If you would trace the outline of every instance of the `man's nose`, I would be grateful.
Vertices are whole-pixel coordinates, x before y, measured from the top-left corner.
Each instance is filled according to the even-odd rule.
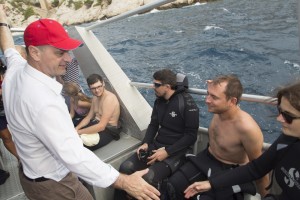
[[[64,60],[67,62],[71,62],[72,60],[71,56],[70,56],[69,52],[65,52],[64,55]]]
[[[211,99],[208,94],[205,98],[205,103],[210,103],[211,101]]]

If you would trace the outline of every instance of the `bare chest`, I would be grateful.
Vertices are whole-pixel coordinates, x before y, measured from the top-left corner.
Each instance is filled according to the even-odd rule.
[[[219,125],[215,125],[212,127],[210,127],[210,133],[209,131],[210,139],[210,143],[214,143],[218,145],[221,149],[222,148],[226,149],[226,147],[230,147],[235,146],[240,144],[239,134],[236,131],[232,126],[224,124],[225,125],[220,124]]]
[[[103,113],[103,109],[102,111],[103,105],[103,99],[101,98],[97,99],[99,98],[95,99],[93,109],[95,110],[93,110],[95,115],[99,117],[100,115],[100,118]]]
[[[220,160],[224,162],[231,163],[239,163],[244,162],[246,154],[240,139],[240,134],[236,128],[232,124],[228,123],[218,123],[216,124],[212,124],[214,125],[209,128],[209,138],[210,148],[214,156],[215,156]]]

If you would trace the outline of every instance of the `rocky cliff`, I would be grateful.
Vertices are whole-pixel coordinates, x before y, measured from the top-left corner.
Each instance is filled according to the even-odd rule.
[[[70,25],[77,24],[99,20],[112,17],[133,9],[146,4],[156,1],[157,0],[49,0],[45,1],[33,0],[4,0],[6,11],[12,27],[25,27],[31,22],[39,18],[52,18],[57,20],[61,23],[65,25]],[[165,9],[177,7],[181,7],[186,5],[193,4],[199,2],[203,3],[205,0],[176,0],[157,9]],[[42,7],[47,8],[45,9],[40,9]],[[41,1],[43,4],[41,7]]]

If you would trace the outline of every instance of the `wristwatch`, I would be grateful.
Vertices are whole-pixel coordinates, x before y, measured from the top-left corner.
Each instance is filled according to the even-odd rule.
[[[10,30],[10,26],[6,23],[0,23],[0,26],[5,26],[9,28]]]

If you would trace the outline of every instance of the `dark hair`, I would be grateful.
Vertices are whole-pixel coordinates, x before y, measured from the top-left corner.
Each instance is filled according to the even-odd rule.
[[[226,97],[228,101],[231,97],[235,97],[237,100],[237,105],[240,101],[240,99],[242,95],[243,91],[243,87],[240,81],[237,76],[233,75],[222,75],[215,78],[212,83],[215,85],[218,84],[225,82],[227,82],[227,85],[224,92],[226,96]]]
[[[280,105],[283,96],[284,97],[285,97],[293,107],[299,111],[300,111],[300,81],[299,81],[295,83],[282,88],[278,90],[277,95],[277,104]]]
[[[91,74],[87,79],[88,86],[92,85],[97,82],[100,81],[102,83],[103,83],[103,79],[102,76],[101,76],[97,74]]]
[[[153,74],[153,78],[156,80],[162,81],[160,82],[163,84],[169,84],[173,90],[176,88],[176,83],[177,85],[176,78],[176,74],[170,70],[168,69],[163,69],[158,71],[157,71]]]

